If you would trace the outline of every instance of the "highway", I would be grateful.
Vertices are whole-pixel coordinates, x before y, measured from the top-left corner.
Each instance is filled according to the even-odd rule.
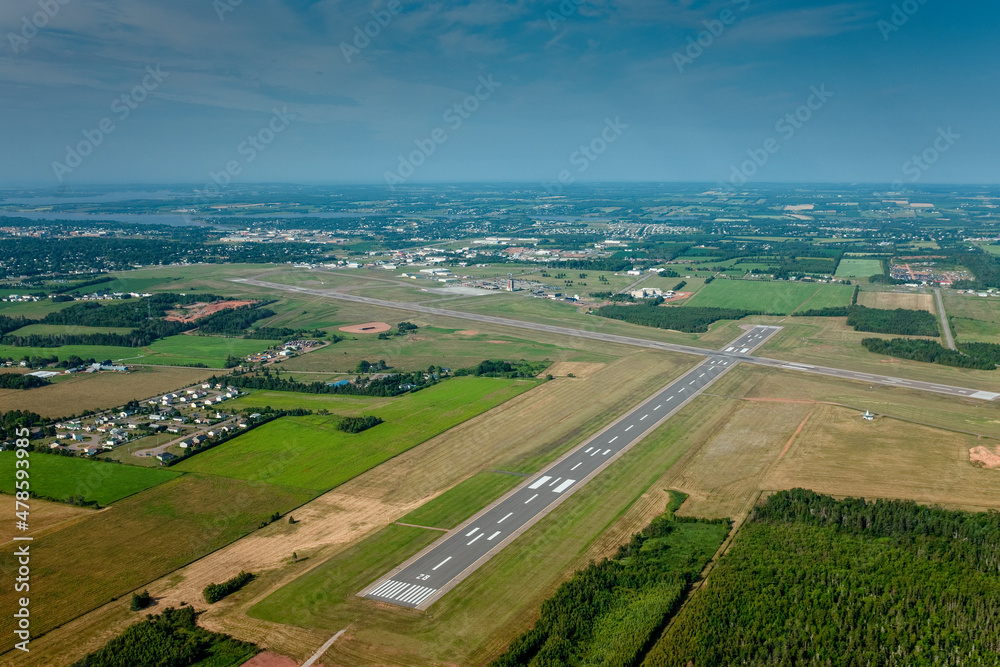
[[[718,352],[564,456],[400,566],[359,592],[360,596],[409,608],[425,609],[612,463],[737,363],[730,353]],[[757,348],[781,327],[756,326],[726,347],[728,351],[745,354]]]
[[[234,282],[265,288],[298,293],[406,311],[422,313],[497,325],[602,341],[612,343],[705,356],[722,355],[731,360],[801,372],[859,381],[873,385],[893,386],[959,397],[990,401],[1000,398],[1000,393],[957,387],[938,383],[910,380],[881,375],[785,361],[751,355],[732,345],[721,351],[605,333],[537,323],[487,315],[450,310],[423,305],[389,301],[326,290],[320,290],[268,282],[252,279],[233,279]]]

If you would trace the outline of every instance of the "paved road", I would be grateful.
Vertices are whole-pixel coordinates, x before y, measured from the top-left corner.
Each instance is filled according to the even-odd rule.
[[[947,318],[942,295],[940,288],[935,288],[937,307],[938,312],[941,322],[942,331],[944,335],[947,347],[952,350],[957,350]]]
[[[254,286],[354,302],[381,307],[495,324],[497,325],[551,333],[559,335],[592,339],[606,342],[706,356],[721,354],[733,360],[796,371],[855,380],[875,385],[894,386],[953,396],[992,401],[1000,397],[1000,393],[951,386],[938,383],[916,381],[880,375],[784,361],[742,353],[742,348],[718,351],[692,346],[653,341],[625,336],[544,324],[487,315],[450,310],[403,302],[395,302],[326,290],[319,290],[249,279],[236,279],[233,281]]]
[[[719,353],[712,356],[566,455],[402,565],[361,591],[361,596],[410,608],[425,609],[451,589],[588,481],[598,474],[738,362],[731,356]],[[745,353],[757,348],[781,328],[758,325],[726,347]]]

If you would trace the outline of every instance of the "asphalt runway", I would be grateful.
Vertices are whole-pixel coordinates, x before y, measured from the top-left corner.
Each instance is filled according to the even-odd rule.
[[[400,302],[395,302],[326,290],[319,290],[249,279],[233,279],[234,282],[283,291],[299,293],[401,310],[494,324],[498,325],[603,341],[613,343],[706,356],[724,355],[732,360],[795,371],[854,380],[874,385],[892,386],[972,399],[991,401],[1000,398],[1000,393],[958,387],[936,383],[909,380],[887,376],[806,364],[795,363],[756,356],[742,352],[743,347],[726,346],[732,350],[719,351],[684,345],[660,342],[631,337],[543,324],[500,317],[450,310]]]
[[[574,492],[603,470],[738,362],[731,354],[746,354],[759,347],[781,327],[757,326],[725,347],[731,352],[715,354],[567,454],[400,566],[361,591],[360,596],[409,608],[425,609],[465,578]]]

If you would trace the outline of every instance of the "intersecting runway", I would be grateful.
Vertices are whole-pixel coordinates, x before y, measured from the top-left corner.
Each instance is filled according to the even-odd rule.
[[[410,608],[425,609],[592,478],[737,363],[731,355],[750,353],[781,328],[757,325],[717,354],[712,356],[535,476],[400,566],[360,592],[361,596]]]

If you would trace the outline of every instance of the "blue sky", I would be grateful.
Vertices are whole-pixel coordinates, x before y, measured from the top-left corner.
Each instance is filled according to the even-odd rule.
[[[1000,67],[1000,8],[995,2],[926,0],[841,2],[612,0],[452,2],[321,0],[7,0],[0,7],[0,186],[52,186],[94,183],[247,182],[525,181],[539,183],[608,181],[996,183],[1000,180],[997,71]],[[354,42],[365,27],[375,36]]]

